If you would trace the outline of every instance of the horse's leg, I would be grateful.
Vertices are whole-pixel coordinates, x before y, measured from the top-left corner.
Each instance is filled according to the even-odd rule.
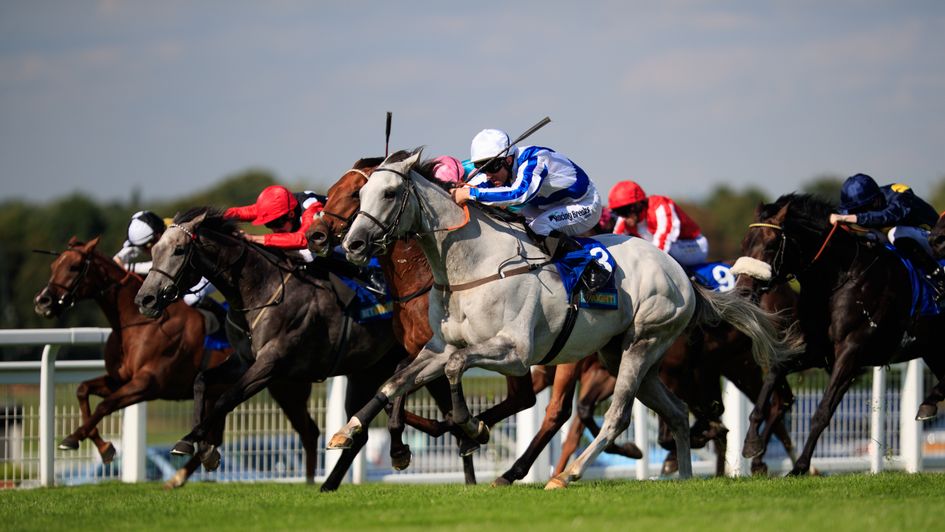
[[[821,433],[826,429],[836,408],[853,381],[856,374],[856,369],[851,350],[847,350],[836,358],[826,391],[811,421],[810,430],[802,452],[789,474],[791,476],[796,476],[806,474],[810,467],[812,456]]]
[[[760,433],[761,424],[767,419],[770,406],[770,399],[774,389],[780,379],[783,379],[784,372],[779,366],[772,366],[766,375],[761,390],[757,396],[754,407],[749,417],[749,424],[742,452],[742,456],[746,458],[753,458],[763,454],[765,450],[765,442]]]
[[[937,403],[945,400],[945,360],[940,356],[928,355],[923,358],[934,375],[938,378],[938,382],[933,388],[929,394],[922,402],[916,416],[916,420],[922,421],[934,418],[937,414]]]
[[[507,393],[505,398],[495,405],[480,413],[478,417],[486,426],[490,428],[500,421],[520,412],[532,407],[536,404],[535,386],[530,372],[520,376],[507,376]]]
[[[147,373],[139,373],[130,381],[122,385],[102,400],[94,411],[84,423],[63,441],[62,445],[72,441],[78,442],[86,438],[91,433],[102,418],[118,410],[134,404],[154,398],[156,391],[156,383],[154,377]]]
[[[390,435],[390,447],[389,452],[393,469],[400,471],[405,469],[409,466],[411,459],[411,452],[408,445],[403,442],[403,433],[405,429],[405,422],[406,412],[405,407],[407,394],[403,394],[393,399],[387,427]],[[410,362],[406,359],[397,366],[395,373],[403,369]]]
[[[505,486],[524,478],[538,456],[571,415],[574,392],[581,362],[560,365],[556,368],[551,398],[541,426],[524,453],[515,462],[510,469],[494,480],[492,486]]]
[[[82,416],[82,423],[86,424],[91,416],[91,411],[89,403],[89,395],[95,395],[103,398],[114,392],[114,388],[109,385],[110,377],[104,375],[84,382],[77,387],[76,394]],[[114,459],[115,449],[111,443],[103,440],[100,435],[96,424],[89,433],[88,437],[92,440],[99,452],[103,463],[108,464]],[[67,437],[59,445],[59,449],[68,450],[74,450],[78,448],[79,441]]]
[[[581,379],[581,389],[577,403],[577,415],[583,424],[591,433],[595,437],[599,434],[601,429],[594,418],[594,412],[598,404],[605,400],[613,394],[615,380],[610,374],[603,370],[591,371],[583,371]],[[627,442],[621,445],[610,443],[603,452],[633,459],[643,458],[642,451],[632,442]]]
[[[463,464],[465,483],[472,486],[477,483],[473,458],[473,453],[479,448],[479,444],[474,440],[468,437],[459,430],[453,427],[451,431],[455,437]],[[439,409],[444,416],[450,413],[451,399],[448,380],[442,376],[428,382],[425,386]],[[431,420],[439,434],[427,433],[437,437],[445,433],[452,425]],[[408,425],[410,413],[407,411]]]
[[[194,396],[193,427],[197,426],[205,419],[207,412],[211,410],[213,405],[225,391],[245,373],[248,367],[244,362],[242,358],[234,354],[217,366],[200,372],[196,375],[193,386]],[[211,442],[195,442],[182,440],[172,449],[171,454],[193,456],[196,450],[195,443],[201,443],[202,448],[208,445],[219,445]]]
[[[278,356],[276,347],[267,345],[259,352],[258,357],[245,373],[217,399],[214,405],[195,427],[174,446],[171,453],[189,455],[193,454],[194,442],[200,442],[206,440],[209,433],[214,425],[225,419],[226,415],[237,406],[254,395],[267,386],[275,378],[279,377],[275,368]]]
[[[562,445],[561,454],[553,472],[553,476],[560,474],[566,467],[570,458],[575,452],[578,447],[585,428],[585,426],[576,414],[571,422],[566,439]]]
[[[363,430],[353,435],[351,446],[343,450],[336,464],[320,488],[321,492],[331,492],[337,489],[358,453],[368,441],[368,430]],[[349,375],[345,401],[345,409],[348,414],[373,400],[372,396],[378,387],[378,380],[374,374]]]
[[[639,396],[642,403],[654,411],[665,420],[674,436],[680,478],[687,479],[692,476],[692,470],[690,446],[690,435],[687,405],[669,391],[659,378],[658,368],[651,368],[640,385]]]
[[[663,354],[667,345],[657,346],[654,338],[635,340],[623,353],[620,363],[611,404],[605,415],[603,426],[591,444],[582,452],[580,456],[563,471],[553,477],[546,485],[545,489],[565,488],[569,482],[580,479],[588,465],[629,426],[632,412],[632,403],[637,392],[649,371]]]
[[[448,357],[454,348],[448,345],[443,345],[442,349],[434,350],[426,346],[409,365],[396,373],[383,384],[377,394],[349,419],[348,423],[332,436],[328,444],[328,449],[347,449],[354,443],[353,437],[362,432],[365,428],[385,407],[389,399],[402,395],[415,387],[430,381],[442,375]]]
[[[320,432],[315,422],[308,413],[307,407],[311,391],[311,383],[297,380],[286,379],[274,382],[268,388],[270,394],[283,411],[295,430],[299,435],[305,454],[306,483],[310,484],[314,483],[317,462],[318,440]]]

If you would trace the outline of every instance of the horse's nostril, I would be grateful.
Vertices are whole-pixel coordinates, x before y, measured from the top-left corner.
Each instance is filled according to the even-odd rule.
[[[347,249],[350,251],[359,251],[364,248],[365,243],[361,240],[354,240],[348,243]]]
[[[37,298],[37,303],[41,305],[47,305],[51,304],[51,298],[47,296],[41,296]]]
[[[319,231],[315,231],[311,236],[312,242],[318,244],[324,244],[327,239],[327,234],[323,232]]]
[[[153,295],[147,295],[142,298],[141,297],[140,305],[147,307],[149,307],[153,305],[156,299]]]

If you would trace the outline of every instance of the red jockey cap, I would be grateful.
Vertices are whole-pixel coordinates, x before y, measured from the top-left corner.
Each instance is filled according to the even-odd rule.
[[[256,217],[252,222],[253,225],[263,225],[290,213],[295,209],[298,203],[294,196],[289,190],[282,186],[276,185],[272,185],[264,189],[259,195],[256,202]]]
[[[646,195],[642,188],[635,181],[620,181],[610,190],[608,201],[610,209],[617,209],[646,199]]]

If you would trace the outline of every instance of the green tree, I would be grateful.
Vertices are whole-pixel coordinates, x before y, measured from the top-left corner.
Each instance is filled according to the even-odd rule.
[[[739,256],[741,243],[748,225],[754,220],[756,208],[761,204],[768,201],[766,195],[758,188],[750,187],[741,192],[737,192],[725,185],[720,185],[714,189],[706,200],[689,215],[698,220],[703,231],[710,243],[710,258],[717,260],[728,260]]]

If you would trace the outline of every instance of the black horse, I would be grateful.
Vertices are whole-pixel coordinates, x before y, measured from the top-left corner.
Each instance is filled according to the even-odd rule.
[[[315,382],[337,375],[348,375],[348,382],[345,406],[348,413],[357,411],[374,395],[374,391],[389,377],[406,354],[394,338],[389,319],[360,323],[345,310],[340,293],[323,262],[318,260],[302,267],[282,253],[269,251],[239,238],[234,222],[222,218],[219,211],[198,207],[178,216],[153,249],[154,265],[135,299],[142,313],[155,315],[180,295],[180,287],[189,287],[203,274],[243,316],[254,359],[252,364],[175,447],[179,454],[193,454],[195,445],[205,442],[211,429],[238,405],[275,381]],[[321,489],[327,491],[336,489],[357,453],[367,440],[366,431],[351,449],[345,450]],[[202,377],[209,387],[229,370],[225,364],[207,372]],[[319,430],[312,421],[309,426],[297,427],[304,440],[317,441]]]
[[[908,272],[899,257],[882,245],[857,236],[845,226],[832,226],[827,222],[832,206],[809,195],[790,194],[780,197],[775,203],[759,206],[756,223],[752,224],[742,243],[744,256],[736,265],[740,285],[749,287],[756,295],[796,277],[802,286],[797,306],[797,315],[807,346],[802,354],[779,366],[771,368],[751,416],[751,423],[743,454],[751,458],[764,447],[758,433],[762,412],[776,379],[786,374],[816,367],[825,368],[830,374],[830,381],[811,423],[810,435],[790,475],[807,474],[818,438],[828,425],[839,402],[854,380],[867,367],[885,365],[922,357],[940,381],[936,389],[942,389],[945,373],[945,355],[941,348],[945,335],[945,316],[915,317],[912,311],[912,289]],[[936,414],[934,396],[923,401],[917,417],[924,420]]]

